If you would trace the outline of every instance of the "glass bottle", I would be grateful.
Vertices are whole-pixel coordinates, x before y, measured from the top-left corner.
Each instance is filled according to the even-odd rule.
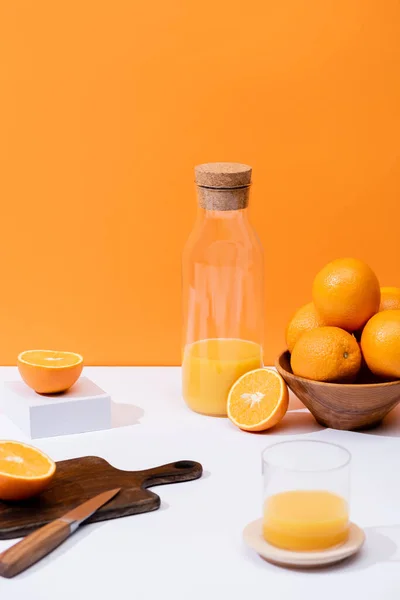
[[[215,416],[227,416],[227,398],[231,385],[244,373],[262,366],[262,356],[264,293],[263,253],[261,244],[248,218],[248,207],[252,168],[246,165],[235,163],[210,163],[195,167],[195,177],[199,207],[197,221],[184,250],[182,270],[183,298],[183,332],[182,377],[183,397],[190,408],[199,413]]]

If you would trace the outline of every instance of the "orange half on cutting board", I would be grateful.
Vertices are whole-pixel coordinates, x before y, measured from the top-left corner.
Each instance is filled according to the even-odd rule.
[[[49,457],[39,450],[33,447],[23,443],[14,441],[0,441],[0,500],[11,501],[23,500],[37,495],[47,488],[54,476],[56,469],[56,465]]]
[[[83,367],[83,357],[77,353],[48,350],[30,350],[21,353],[18,357],[17,364],[21,377],[27,385],[38,393],[46,394],[59,393],[67,390],[77,381],[81,374]]]
[[[259,368],[244,374],[234,383],[228,395],[227,410],[229,419],[242,430],[256,432],[267,430],[279,423],[284,416],[288,408],[289,397],[287,385],[281,376],[275,370],[264,368]]]

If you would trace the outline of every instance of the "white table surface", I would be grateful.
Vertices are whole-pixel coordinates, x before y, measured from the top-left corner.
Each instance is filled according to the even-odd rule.
[[[247,434],[235,428],[228,420],[203,417],[190,412],[182,401],[180,391],[180,368],[85,368],[85,374],[111,394],[115,403],[114,428],[108,431],[37,440],[33,443],[57,460],[87,455],[100,455],[118,468],[135,470],[183,459],[192,459],[202,463],[205,473],[201,480],[155,488],[163,500],[159,511],[82,527],[64,544],[34,567],[12,580],[0,579],[0,598],[6,600],[137,599],[236,600],[250,597],[283,600],[297,598],[311,600],[349,599],[400,600],[400,411],[395,410],[378,430],[360,434],[323,429],[295,400],[281,425],[268,434]],[[245,546],[242,540],[242,530],[247,523],[261,516],[261,451],[267,444],[293,437],[339,442],[349,449],[353,456],[352,475],[351,518],[365,530],[368,540],[361,554],[340,565],[312,571],[289,570],[270,565]],[[7,418],[0,414],[0,438],[27,440]],[[0,381],[18,379],[17,371],[12,368],[0,368]],[[14,541],[0,541],[0,552],[10,546]]]

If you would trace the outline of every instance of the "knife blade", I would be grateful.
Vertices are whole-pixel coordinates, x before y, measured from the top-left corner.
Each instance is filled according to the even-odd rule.
[[[11,578],[25,570],[40,560],[51,552],[63,542],[83,523],[95,512],[119,493],[121,488],[117,488],[99,494],[79,505],[58,519],[44,526],[30,534],[13,546],[0,554],[0,576],[7,578]]]
[[[90,499],[63,515],[59,520],[69,524],[71,532],[72,533],[101,507],[118,494],[121,488],[117,488],[102,493]]]

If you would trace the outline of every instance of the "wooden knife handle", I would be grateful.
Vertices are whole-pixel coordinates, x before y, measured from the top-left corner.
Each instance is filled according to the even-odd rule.
[[[7,550],[0,554],[0,576],[8,578],[11,578],[25,570],[37,562],[52,551],[68,538],[71,532],[70,524],[60,519],[52,522],[35,531]]]

